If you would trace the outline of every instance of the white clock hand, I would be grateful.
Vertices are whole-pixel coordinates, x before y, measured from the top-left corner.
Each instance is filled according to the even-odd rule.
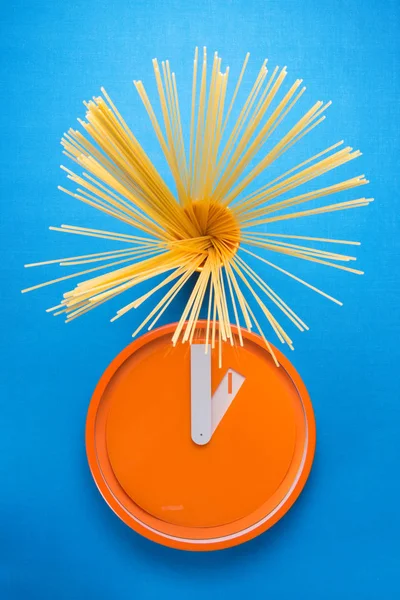
[[[191,438],[197,445],[204,445],[208,443],[236,395],[244,382],[245,378],[232,369],[228,369],[213,396],[211,396],[211,357],[210,346],[206,355],[204,344],[191,344]]]

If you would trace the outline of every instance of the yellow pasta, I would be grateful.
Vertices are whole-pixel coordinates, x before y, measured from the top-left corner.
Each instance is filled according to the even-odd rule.
[[[221,59],[216,52],[210,61],[205,48],[201,53],[195,48],[187,140],[176,76],[168,62],[152,60],[160,108],[154,108],[141,81],[134,82],[174,180],[174,189],[170,189],[104,89],[101,95],[86,103],[86,120],[79,120],[84,132],[71,129],[62,138],[63,153],[78,166],[78,172],[62,167],[76,190],[59,187],[64,193],[133,228],[132,234],[68,225],[50,228],[55,231],[123,243],[120,249],[31,263],[27,267],[58,264],[64,269],[84,265],[88,267],[27,288],[24,292],[77,277],[81,279],[75,287],[64,294],[59,304],[47,310],[55,315],[64,313],[67,323],[145,281],[163,276],[148,292],[125,303],[111,320],[116,320],[152,297],[156,291],[167,290],[132,335],[136,335],[146,326],[151,329],[184,286],[193,280],[194,285],[171,341],[193,343],[202,308],[207,312],[206,340],[213,348],[223,342],[243,344],[241,328],[256,329],[262,336],[275,361],[276,357],[253,310],[256,305],[280,341],[293,348],[292,340],[271,310],[276,310],[302,332],[309,328],[299,316],[245,260],[249,255],[336,303],[340,301],[256,252],[281,254],[358,274],[363,272],[345,265],[356,257],[317,247],[318,244],[360,245],[355,241],[269,231],[272,223],[367,206],[373,199],[363,197],[315,206],[310,202],[369,183],[363,174],[326,186],[299,193],[291,191],[357,158],[361,153],[338,141],[270,180],[267,169],[323,121],[330,103],[316,102],[303,113],[295,124],[283,132],[275,146],[269,143],[272,135],[284,129],[287,118],[306,91],[299,78],[285,90],[286,67],[269,70],[265,60],[240,110],[235,110],[249,58],[247,54],[232,92],[229,86],[230,70],[221,70]],[[250,191],[249,187],[262,176],[262,185]],[[236,324],[238,337],[233,336],[231,322]],[[290,197],[279,198],[290,191]]]

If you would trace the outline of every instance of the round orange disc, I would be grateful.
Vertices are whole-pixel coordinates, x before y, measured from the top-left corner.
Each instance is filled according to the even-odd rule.
[[[211,354],[211,393],[215,393],[229,370],[239,374],[243,382],[207,444],[198,446],[191,438],[191,357],[189,344],[171,345],[171,336],[175,328],[174,323],[145,335],[132,343],[117,356],[100,379],[89,408],[86,431],[86,444],[90,468],[99,489],[110,506],[124,522],[149,539],[172,547],[191,550],[211,550],[232,546],[252,538],[268,528],[284,515],[298,496],[309,474],[315,449],[315,426],[312,408],[305,386],[289,361],[274,348],[281,366],[276,367],[262,339],[243,330],[244,346],[223,344],[222,367],[218,366],[218,350]],[[200,323],[196,343],[204,343],[205,323]]]

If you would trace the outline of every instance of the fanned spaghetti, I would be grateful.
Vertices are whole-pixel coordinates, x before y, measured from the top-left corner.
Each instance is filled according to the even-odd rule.
[[[67,323],[142,282],[163,275],[162,281],[145,294],[130,301],[118,310],[112,322],[140,305],[160,289],[168,289],[132,335],[138,334],[146,325],[150,330],[187,282],[197,273],[194,285],[172,339],[173,344],[193,341],[202,305],[207,307],[207,340],[214,348],[217,341],[234,343],[231,322],[235,323],[242,344],[241,327],[256,328],[275,357],[250,303],[256,304],[281,342],[293,349],[292,341],[270,309],[276,308],[302,332],[308,327],[293,310],[246,262],[246,257],[251,256],[338,304],[338,300],[259,254],[269,251],[359,274],[363,272],[346,265],[356,257],[315,248],[316,243],[358,245],[352,241],[265,232],[265,226],[272,223],[365,206],[373,200],[365,197],[308,208],[311,201],[367,184],[364,174],[326,187],[298,194],[297,188],[360,156],[358,152],[340,142],[323,150],[253,191],[246,192],[257,177],[326,118],[324,114],[330,103],[316,102],[281,138],[279,142],[265,150],[267,141],[289,114],[305,91],[299,78],[283,93],[286,68],[269,71],[265,60],[235,122],[230,122],[248,60],[247,54],[229,102],[227,98],[229,70],[221,71],[221,58],[215,53],[209,70],[206,48],[201,59],[196,48],[193,71],[190,125],[186,141],[181,116],[177,83],[168,61],[153,64],[163,121],[157,117],[141,80],[134,83],[148,115],[175,182],[176,193],[169,188],[103,88],[102,95],[86,103],[86,121],[79,121],[86,134],[70,129],[62,139],[64,154],[79,166],[79,174],[62,167],[76,187],[76,191],[60,188],[63,192],[132,227],[136,235],[65,225],[50,228],[57,231],[121,242],[121,249],[30,264],[26,267],[57,263],[63,266],[86,266],[81,270],[23,290],[29,291],[77,277],[83,280],[65,294],[59,305],[47,310],[56,314],[65,314]]]

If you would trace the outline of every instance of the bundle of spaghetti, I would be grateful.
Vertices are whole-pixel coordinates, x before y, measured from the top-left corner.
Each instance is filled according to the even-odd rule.
[[[243,344],[242,327],[259,331],[277,364],[277,360],[252,307],[256,305],[280,341],[293,348],[292,340],[272,312],[277,310],[302,332],[309,328],[294,311],[245,260],[249,256],[282,273],[337,304],[342,302],[264,257],[258,252],[272,252],[358,274],[363,272],[344,264],[355,260],[354,256],[319,248],[317,244],[358,245],[355,241],[269,232],[269,224],[367,206],[373,199],[364,197],[309,207],[310,202],[368,184],[364,174],[331,185],[299,193],[296,189],[359,157],[361,153],[340,141],[322,150],[251,192],[246,192],[257,178],[268,175],[268,168],[323,121],[330,103],[316,102],[274,144],[268,143],[306,91],[299,78],[282,94],[288,70],[277,67],[270,72],[265,59],[250,91],[233,121],[232,117],[249,59],[247,54],[230,98],[228,91],[229,69],[221,70],[221,58],[215,52],[210,68],[205,47],[201,57],[196,47],[194,58],[189,132],[187,141],[182,122],[176,77],[168,61],[153,64],[160,105],[159,117],[141,81],[134,81],[174,180],[175,190],[170,189],[132,132],[105,90],[101,88],[102,95],[86,103],[86,120],[78,120],[84,131],[69,129],[62,139],[63,152],[79,169],[78,173],[62,166],[76,190],[60,188],[64,193],[135,229],[135,235],[70,225],[49,228],[55,231],[122,243],[121,249],[32,263],[26,267],[55,264],[65,267],[84,265],[89,267],[22,290],[29,291],[77,277],[82,279],[72,290],[65,292],[59,304],[49,309],[54,315],[65,314],[67,323],[143,282],[157,278],[161,280],[147,292],[123,305],[111,320],[115,321],[166,287],[165,293],[134,332],[134,337],[146,326],[153,327],[190,279],[195,282],[171,341],[193,342],[202,308],[207,309],[206,348],[218,345],[220,356],[223,342]]]

